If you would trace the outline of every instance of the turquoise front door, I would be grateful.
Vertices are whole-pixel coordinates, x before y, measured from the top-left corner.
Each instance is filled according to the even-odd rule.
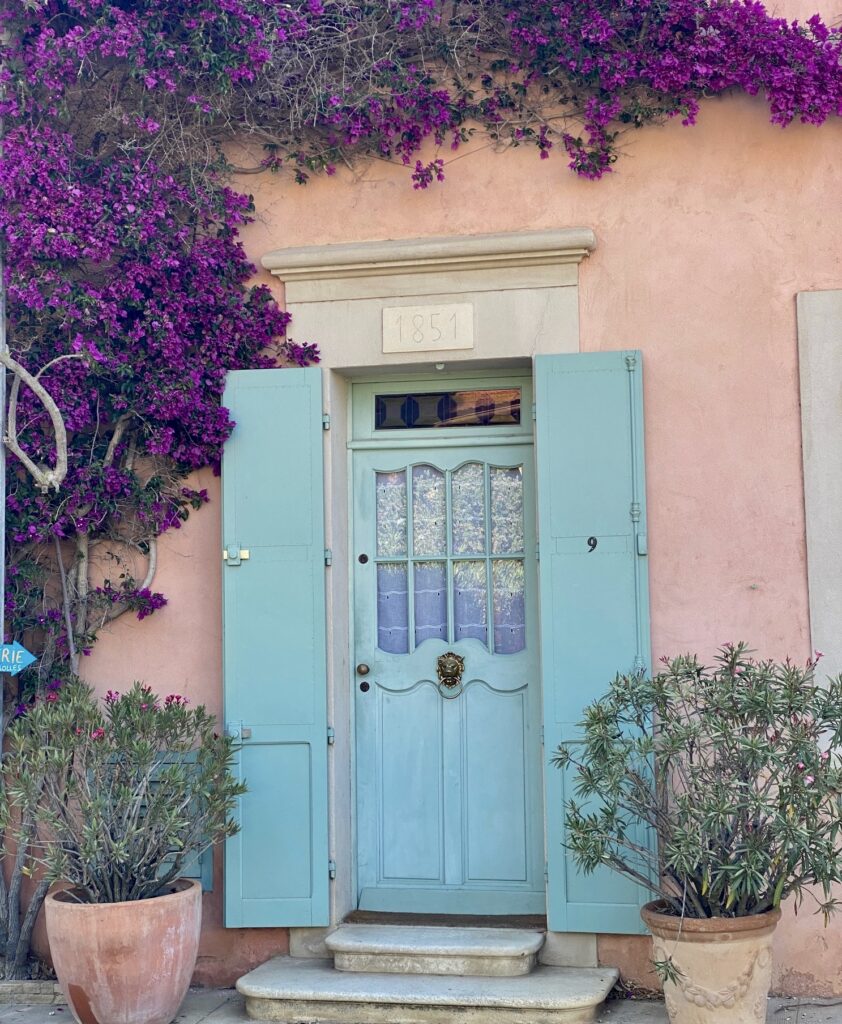
[[[539,690],[534,471],[532,444],[472,441],[461,446],[378,446],[354,453],[353,505],[355,638],[353,677],[356,718],[356,770],[359,907],[370,910],[444,914],[511,914],[545,912],[542,794],[541,703]]]

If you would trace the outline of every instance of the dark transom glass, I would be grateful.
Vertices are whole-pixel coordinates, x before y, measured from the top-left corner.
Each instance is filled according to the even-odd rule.
[[[375,430],[519,425],[521,421],[521,388],[511,388],[417,393],[383,394],[375,396]]]

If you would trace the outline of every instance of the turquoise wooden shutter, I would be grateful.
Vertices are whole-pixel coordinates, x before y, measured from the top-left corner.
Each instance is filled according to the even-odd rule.
[[[240,834],[227,841],[225,855],[225,923],[227,927],[328,925],[327,753],[323,479],[321,371],[315,368],[230,372],[223,401],[237,424],[225,448],[223,464],[223,526],[224,702],[225,728],[243,739],[235,770],[249,786],[239,805]]]
[[[575,739],[584,706],[604,693],[615,674],[650,665],[643,435],[641,354],[635,350],[536,357],[536,436],[540,553],[541,646],[544,707],[545,752],[548,761],[562,740]],[[564,801],[572,796],[567,775],[549,764],[545,769],[547,847],[548,925],[551,930],[576,932],[641,933],[639,906],[649,898],[647,892],[605,868],[589,876],[579,873],[564,846]]]

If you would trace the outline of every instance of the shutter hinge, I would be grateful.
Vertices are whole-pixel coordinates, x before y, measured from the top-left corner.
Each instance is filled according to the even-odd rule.
[[[537,409],[536,404],[534,401],[531,406],[532,420],[535,421],[537,420]]]
[[[335,741],[335,731],[333,727],[329,726],[327,728],[327,741],[328,745],[334,745]]]
[[[331,858],[328,862],[328,867],[329,879],[334,880],[336,877],[336,862]]]
[[[549,876],[548,864],[545,860],[544,869],[544,878],[545,884],[548,884]]]
[[[332,566],[332,549],[328,548],[324,548],[324,560],[325,566]]]
[[[647,534],[643,533],[639,533],[636,538],[637,548],[637,555],[644,556],[648,555],[648,541]]]
[[[242,561],[246,561],[250,559],[250,551],[247,549],[243,549],[233,546],[232,547],[223,549],[222,556],[226,564],[235,566],[240,565]]]
[[[625,357],[625,361],[627,368],[628,372],[633,372],[635,370],[637,363],[637,356],[633,353],[628,353]]]
[[[540,728],[540,745],[544,747],[545,737],[544,725],[542,724]]]
[[[322,425],[324,431],[330,430],[331,423],[331,419],[330,414],[324,413],[322,417]]]
[[[535,553],[536,561],[540,561],[540,547],[538,542],[536,542],[535,549]]]
[[[641,517],[641,504],[638,502],[632,502],[630,506],[630,517],[633,522],[639,522]]]

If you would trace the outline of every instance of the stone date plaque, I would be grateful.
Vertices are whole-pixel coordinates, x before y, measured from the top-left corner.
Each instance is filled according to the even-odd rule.
[[[473,305],[469,302],[458,304],[387,307],[383,309],[383,353],[428,352],[474,349]]]

